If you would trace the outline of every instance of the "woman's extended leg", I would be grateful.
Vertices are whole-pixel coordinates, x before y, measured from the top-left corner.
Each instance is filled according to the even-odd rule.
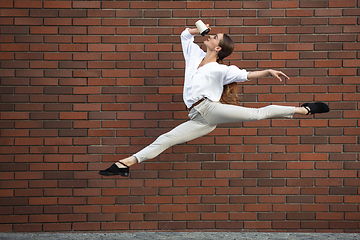
[[[138,161],[138,162],[142,162],[148,159],[151,159],[157,156],[162,152],[172,146],[178,144],[186,142],[208,134],[216,128],[216,125],[210,125],[196,121],[190,120],[178,126],[172,130],[160,136],[151,144],[147,147],[135,154],[134,155]]]
[[[139,152],[133,155],[138,160],[136,161],[141,162],[155,157],[168,148],[174,145],[189,141],[205,135],[214,130],[217,124],[230,122],[249,121],[258,120],[275,117],[291,117],[296,111],[295,107],[272,105],[262,108],[256,109],[217,103],[209,103],[215,107],[210,107],[209,111],[200,116],[205,118],[206,122],[203,119],[195,121],[191,120],[178,126],[169,132],[160,136],[150,145]],[[305,115],[308,111],[304,108],[299,108],[299,110],[303,111]],[[209,116],[209,119],[206,117]]]
[[[155,140],[152,144],[130,157],[121,160],[105,170],[99,172],[100,174],[107,175],[114,175],[119,174],[125,176],[128,174],[128,167],[136,163],[144,161],[155,157],[168,148],[174,145],[189,141],[207,134],[214,130],[217,124],[234,122],[251,121],[266,119],[276,117],[286,117],[290,118],[296,113],[305,115],[311,113],[311,114],[325,112],[329,111],[328,105],[321,103],[322,105],[326,105],[327,109],[319,109],[324,106],[317,104],[308,104],[308,110],[304,107],[292,107],[275,105],[271,105],[261,108],[247,108],[239,106],[218,103],[206,100],[190,112],[191,120],[180,125],[169,132],[162,135]],[[122,169],[127,168],[126,171]]]
[[[189,141],[205,135],[209,133],[215,129],[217,125],[210,125],[206,123],[200,114],[196,114],[195,120],[191,120],[184,123],[176,127],[170,131],[160,136],[151,144],[142,150],[130,157],[123,159],[118,162],[114,164],[109,168],[98,173],[105,175],[117,175],[116,173],[120,174],[118,169],[127,168],[136,163],[144,161],[153,158],[157,156],[171,146]]]
[[[213,102],[207,106],[205,111],[199,109],[203,116],[209,124],[214,125],[225,123],[252,121],[265,119],[277,117],[283,117],[290,118],[296,113],[306,114],[307,110],[304,108],[298,108],[286,106],[272,105],[260,108],[248,108],[234,105],[222,104],[217,102]]]

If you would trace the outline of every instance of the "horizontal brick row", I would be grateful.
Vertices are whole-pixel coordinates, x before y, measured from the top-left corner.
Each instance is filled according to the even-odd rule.
[[[136,2],[110,2],[92,1],[91,3],[87,3],[72,1],[62,1],[62,3],[58,3],[57,1],[39,1],[41,0],[28,1],[24,3],[20,0],[5,0],[0,6],[3,8],[19,8],[42,9],[52,8],[59,9],[57,8],[70,9],[72,8],[77,9],[97,9],[101,8],[118,9],[125,9],[129,8],[146,9],[157,8],[162,9],[172,9],[195,8],[205,9],[228,8],[234,9],[239,8],[254,8],[259,9],[278,8],[282,9],[301,8],[321,8],[319,9],[328,8],[351,8],[357,6],[357,1],[352,0],[338,1],[340,0],[332,1],[314,1],[316,2],[309,1],[301,2],[294,1],[287,3],[282,3],[281,1],[263,2],[239,2],[235,3],[229,2],[159,2],[148,2],[144,3]]]
[[[69,231],[69,229],[73,229],[76,231],[103,230],[101,231],[112,230],[154,230],[158,229],[169,230],[193,229],[191,230],[202,229],[222,229],[226,230],[249,229],[269,230],[271,229],[284,230],[288,229],[293,231],[300,228],[303,231],[313,231],[317,229],[321,232],[328,232],[325,230],[329,227],[335,232],[339,233],[343,229],[347,232],[353,232],[357,227],[357,221],[345,221],[347,222],[335,221],[330,222],[324,221],[320,221],[316,222],[312,221],[277,221],[273,224],[269,221],[260,222],[242,221],[230,221],[226,222],[216,221],[209,221],[201,223],[194,221],[187,222],[183,221],[174,222],[164,221],[159,222],[153,221],[149,221],[145,222],[129,222],[131,223],[107,222],[75,223],[74,224],[66,223],[43,223],[45,224],[34,223],[26,225],[22,224],[15,225],[15,232],[24,232],[55,231]],[[3,225],[4,231],[10,230],[9,225]]]

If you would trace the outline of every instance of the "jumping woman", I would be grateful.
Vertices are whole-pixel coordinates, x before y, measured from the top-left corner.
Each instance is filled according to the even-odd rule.
[[[294,114],[300,114],[304,115],[328,112],[330,110],[327,104],[321,102],[309,103],[305,103],[300,107],[272,105],[261,108],[247,108],[235,105],[237,102],[235,98],[237,83],[249,80],[268,76],[272,76],[282,81],[281,77],[289,79],[287,75],[280,71],[270,69],[266,70],[249,72],[232,65],[228,66],[223,64],[223,59],[230,55],[233,51],[234,47],[233,41],[225,34],[221,33],[215,35],[211,35],[204,42],[206,49],[205,53],[194,41],[194,35],[200,34],[197,28],[186,28],[181,34],[181,41],[183,53],[186,62],[185,71],[185,78],[183,92],[183,99],[188,109],[190,120],[176,127],[172,130],[160,136],[151,144],[142,150],[131,156],[115,163],[108,168],[98,172],[102,175],[115,175],[128,176],[129,172],[129,167],[133,165],[155,157],[171,146],[189,141],[205,135],[214,130],[218,124],[259,120],[278,117],[292,118]],[[226,103],[220,103],[221,100]]]

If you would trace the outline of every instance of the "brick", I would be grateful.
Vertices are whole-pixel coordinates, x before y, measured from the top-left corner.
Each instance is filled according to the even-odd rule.
[[[276,229],[292,229],[296,228],[294,229],[300,228],[300,222],[298,221],[274,221],[273,224],[273,228]]]
[[[136,230],[136,229],[140,230],[139,229],[143,230],[144,229],[149,230],[154,229],[158,229],[158,222],[154,222],[149,221],[145,222],[130,222],[130,229]]]
[[[258,215],[259,220],[285,220],[285,213],[259,213],[259,217]]]
[[[6,223],[25,223],[26,221],[25,219],[29,216],[23,215],[17,215],[19,216],[12,215],[14,216],[10,216],[6,219],[2,219],[1,223],[3,224]]]
[[[334,205],[330,205],[330,211],[336,211],[334,212],[338,211],[345,212],[345,218],[347,214],[346,212],[351,212],[356,211],[356,206],[354,205],[346,205],[332,204]],[[352,215],[351,213],[347,215]],[[357,215],[356,213],[353,215]]]
[[[250,222],[244,221],[244,228],[247,229],[255,229],[253,228],[260,229],[270,229],[271,227],[271,223],[273,222],[269,221],[260,221],[262,222],[256,221],[248,221]]]
[[[214,212],[216,213],[202,213],[201,216],[201,220],[228,220],[228,213],[220,213]]]
[[[23,16],[28,17],[29,15],[29,10],[27,9],[2,9],[1,11],[1,15],[5,17],[12,16]]]
[[[264,187],[259,187],[253,188],[249,187],[245,187],[244,190],[244,194],[249,195],[257,195],[266,194],[270,194],[270,188]],[[260,182],[259,186],[264,186],[263,182],[262,185]]]
[[[271,205],[269,204],[245,204],[244,207],[244,211],[247,212],[267,212],[271,211]]]
[[[345,177],[343,178],[349,177],[349,178],[357,176],[356,175],[356,171],[354,170],[330,170],[329,173],[329,177]]]
[[[44,8],[48,8],[63,9],[70,9],[71,7],[71,1],[62,1],[61,3],[53,1],[46,1],[48,2],[44,2]]]
[[[28,51],[29,49],[29,44],[15,44],[10,43],[6,44],[0,44],[0,49],[2,52],[9,51],[17,51],[15,52],[22,51]]]
[[[339,8],[343,7],[346,8],[351,7],[355,7],[356,5],[356,1],[348,0],[350,1],[342,1],[334,0],[336,1],[329,2],[329,8]]]
[[[279,212],[278,211],[294,212],[298,212],[300,208],[300,205],[296,204],[276,204],[274,205],[273,206],[273,211]]]
[[[302,1],[304,2],[299,2],[300,4],[300,8],[326,8],[327,6],[327,2],[320,2],[306,1]]]
[[[115,11],[113,10],[88,10],[88,17],[115,17]],[[118,21],[114,19],[104,19],[103,24],[105,22],[104,21],[109,20],[113,20]],[[128,22],[127,20],[124,21]],[[106,24],[104,24],[104,25],[108,25]]]
[[[44,226],[43,227],[44,231],[70,231],[71,229],[71,224],[69,223],[46,223],[42,225]]]
[[[243,2],[243,8],[253,8],[257,9],[262,8],[269,8],[270,6],[270,2]]]
[[[14,7],[17,8],[41,8],[42,6],[42,5],[41,1],[29,1],[25,3],[24,3],[20,1],[14,1]]]
[[[58,27],[51,27],[47,26],[43,26],[41,27],[30,27],[30,34],[58,34]]]
[[[190,221],[186,223],[188,224],[187,227],[189,229],[214,229],[215,227],[215,222],[192,222]]]
[[[329,187],[330,193],[330,194],[335,195],[356,195],[357,193],[357,189],[353,187],[346,187],[342,188],[332,187],[330,189]]]
[[[286,16],[289,17],[309,17],[313,16],[313,10],[307,10],[303,9],[299,10],[301,9],[293,10],[290,9],[286,11]]]
[[[229,219],[232,220],[257,220],[257,214],[253,212],[239,212],[235,213],[230,213],[230,215]]]
[[[3,8],[9,8],[13,7],[13,1],[3,1],[0,6]]]
[[[29,28],[25,26],[19,26],[9,27],[3,26],[5,27],[1,27],[1,31],[2,30],[4,34],[25,34],[29,33]],[[17,40],[24,39],[29,39],[31,38],[26,38],[21,36],[17,36],[16,38]],[[28,21],[30,22],[26,25],[31,25],[31,21]],[[20,23],[17,23],[17,25],[20,25]],[[38,23],[34,23],[35,26]],[[35,36],[34,36],[33,39],[37,37]],[[29,41],[23,41],[26,42],[31,42]],[[18,41],[16,42],[20,42],[22,41]]]
[[[100,223],[73,223],[73,230],[83,231],[96,230],[100,230]]]
[[[343,217],[343,213],[335,213],[337,212],[331,213],[323,213],[319,212],[317,213],[316,214],[316,219],[319,220],[337,220],[341,219],[342,221]]]
[[[250,19],[244,19],[243,24],[245,26],[266,26],[270,25],[270,19],[266,18],[258,18],[254,19],[248,18]]]

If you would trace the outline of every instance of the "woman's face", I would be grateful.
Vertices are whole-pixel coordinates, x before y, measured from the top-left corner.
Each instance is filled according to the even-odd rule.
[[[218,51],[221,50],[221,47],[219,47],[219,43],[223,38],[223,34],[221,33],[214,35],[209,35],[208,39],[204,41],[205,46],[210,50],[217,50],[218,48]]]

